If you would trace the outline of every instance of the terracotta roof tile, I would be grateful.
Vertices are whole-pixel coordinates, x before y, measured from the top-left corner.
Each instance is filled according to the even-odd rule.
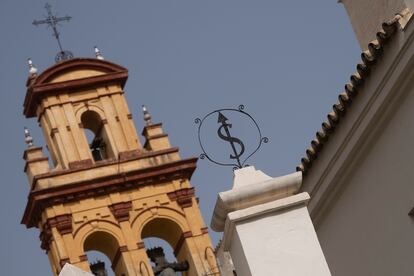
[[[345,85],[345,91],[339,94],[337,103],[333,105],[332,111],[328,113],[327,120],[323,122],[321,130],[317,131],[316,136],[311,142],[309,147],[306,151],[306,155],[302,158],[300,163],[296,168],[297,171],[302,171],[305,175],[314,161],[319,155],[324,145],[328,140],[341,120],[345,115],[350,106],[350,103],[357,97],[360,87],[374,68],[373,65],[377,63],[384,51],[384,46],[393,36],[397,32],[399,24],[398,25],[399,20],[403,17],[402,14],[397,14],[393,19],[382,24],[382,29],[377,34],[376,39],[368,44],[368,50],[361,53],[361,57],[362,63],[357,64],[355,73],[350,76],[350,82]]]

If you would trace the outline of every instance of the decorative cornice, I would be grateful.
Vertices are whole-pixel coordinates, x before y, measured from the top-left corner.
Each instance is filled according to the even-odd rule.
[[[51,218],[50,217],[47,221],[47,224],[49,224],[50,228],[56,227],[58,231],[61,235],[69,234],[72,233],[73,230],[72,225],[72,215],[70,214],[63,214],[65,215],[61,215]]]
[[[382,24],[382,28],[377,34],[377,39],[368,44],[368,50],[361,53],[361,57],[362,63],[357,64],[355,73],[351,75],[350,82],[345,85],[345,91],[339,94],[338,98],[338,102],[333,105],[333,110],[327,115],[327,119],[324,123],[323,121],[321,130],[317,131],[316,136],[311,142],[309,147],[306,151],[306,155],[301,159],[301,163],[295,169],[302,172],[305,176],[315,160],[319,155],[323,147],[332,135],[342,119],[351,107],[351,102],[354,101],[361,90],[363,84],[372,72],[377,66],[375,66],[380,60],[384,53],[384,47],[397,31],[399,27],[399,20],[403,18],[405,14],[401,13],[396,15],[393,19]]]
[[[52,233],[52,227],[56,227],[58,231],[61,235],[68,234],[72,233],[73,228],[72,227],[72,218],[71,214],[63,214],[65,215],[61,215],[50,218],[43,224],[41,234],[40,232],[39,238],[41,241],[41,248],[47,251],[49,251],[50,247],[50,243],[53,238]]]
[[[29,228],[35,226],[39,220],[41,212],[47,207],[57,204],[61,204],[95,196],[99,196],[132,189],[135,189],[140,186],[157,184],[176,179],[189,179],[194,171],[196,167],[197,158],[190,158],[156,166],[104,177],[94,179],[87,181],[80,181],[75,183],[39,190],[33,190],[29,195],[28,202],[22,220],[22,224],[24,224]]]
[[[114,63],[110,62],[106,60],[99,60],[92,58],[75,58],[62,62],[58,63],[50,67],[40,74],[36,79],[34,84],[38,85],[47,83],[54,77],[66,72],[74,71],[74,69],[81,68],[79,69],[88,68],[93,69],[100,70],[107,73],[110,73],[122,71],[126,71],[126,68]]]
[[[114,204],[109,206],[110,211],[111,211],[115,218],[118,222],[127,221],[129,220],[129,213],[132,209],[132,202],[130,201],[126,202],[123,202]]]
[[[190,187],[192,188],[185,188],[168,193],[167,194],[170,200],[173,201],[177,201],[178,205],[182,208],[192,207],[192,198],[194,197],[195,191],[194,187]]]
[[[85,87],[89,87],[98,85],[102,85],[110,83],[119,83],[123,88],[128,77],[128,72],[126,68],[107,61],[84,58],[78,58],[59,63],[51,67],[45,71],[35,79],[27,83],[28,87],[26,97],[24,103],[24,113],[26,117],[35,117],[36,107],[42,98],[62,92],[68,93],[76,91]],[[50,80],[66,72],[67,72],[86,68],[95,69],[106,73],[105,74],[91,77],[53,83],[49,83]]]

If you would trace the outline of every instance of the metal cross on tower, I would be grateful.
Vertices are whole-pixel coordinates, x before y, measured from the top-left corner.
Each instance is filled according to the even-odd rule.
[[[57,30],[57,26],[59,22],[64,21],[68,21],[72,18],[70,16],[58,17],[52,13],[51,5],[48,3],[46,3],[45,8],[47,11],[47,16],[42,20],[34,20],[32,24],[36,26],[40,25],[41,24],[45,24],[49,25],[52,29],[53,31],[53,35],[56,39],[57,40],[60,51],[56,56],[55,59],[56,63],[57,62],[70,59],[73,58],[73,54],[69,51],[65,50],[63,50],[60,40],[60,35],[58,31]]]

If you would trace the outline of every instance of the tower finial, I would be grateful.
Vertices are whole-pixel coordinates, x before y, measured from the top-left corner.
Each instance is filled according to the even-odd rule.
[[[32,58],[28,58],[29,73],[31,77],[36,75],[38,70],[37,69],[33,64],[32,60],[30,59]]]
[[[30,136],[30,132],[27,127],[24,127],[25,141],[28,146],[29,147],[33,147],[33,139],[31,135]]]
[[[145,121],[147,126],[151,125],[152,124],[151,120],[151,116],[149,112],[148,111],[147,107],[144,105],[142,105],[142,109],[144,114],[144,121]]]
[[[51,5],[48,3],[46,3],[45,8],[47,12],[47,16],[42,20],[34,20],[32,24],[36,26],[40,25],[41,24],[46,24],[52,28],[53,32],[53,36],[56,38],[60,52],[55,56],[55,61],[58,62],[66,60],[73,58],[73,54],[69,51],[65,50],[63,50],[62,45],[60,39],[60,34],[57,29],[57,24],[58,26],[59,22],[72,20],[70,16],[58,17],[52,13]]]
[[[94,49],[96,58],[100,60],[104,60],[104,58],[101,53],[97,46],[95,46]]]

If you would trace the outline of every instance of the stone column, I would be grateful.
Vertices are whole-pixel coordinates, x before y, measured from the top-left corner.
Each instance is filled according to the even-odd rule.
[[[272,178],[257,170],[252,166],[235,171],[234,185],[231,190],[219,193],[211,224],[212,229],[219,232],[223,232],[222,251],[229,252],[238,276],[258,275],[311,276],[331,276],[307,209],[307,203],[310,196],[306,193],[297,193],[301,185],[303,175],[299,172],[276,178]]]

